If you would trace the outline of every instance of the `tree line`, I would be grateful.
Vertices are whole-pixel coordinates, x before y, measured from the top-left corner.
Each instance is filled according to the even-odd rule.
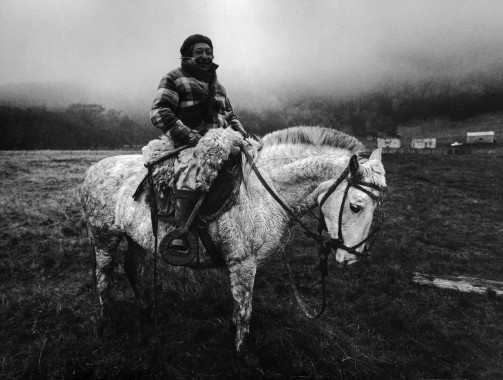
[[[465,80],[457,83],[433,81],[427,81],[409,84],[383,86],[379,90],[344,98],[321,96],[294,97],[287,100],[280,110],[257,112],[246,110],[240,110],[239,115],[244,125],[254,132],[261,135],[282,128],[295,125],[320,125],[338,129],[359,137],[366,136],[395,136],[398,126],[405,126],[412,121],[440,118],[455,120],[463,120],[485,113],[503,111],[503,78],[498,80],[482,80],[475,78],[471,80]]]
[[[143,143],[159,135],[158,131],[147,128],[139,122],[113,109],[108,110],[97,104],[73,104],[62,110],[50,110],[45,107],[31,107],[23,108],[7,105],[0,106],[0,149],[112,149],[135,146]]]
[[[258,135],[295,125],[321,125],[341,130],[356,136],[391,136],[395,134],[398,126],[412,121],[439,117],[461,120],[489,112],[503,111],[503,80],[475,80],[456,83],[432,81],[381,87],[379,90],[349,97],[302,95],[284,99],[282,108],[273,110],[243,109],[236,111],[246,130]],[[54,110],[43,107],[20,107],[9,105],[0,105],[0,149],[110,149],[139,147],[160,135],[160,131],[151,125],[147,115],[129,116],[97,104],[72,104],[64,109]]]

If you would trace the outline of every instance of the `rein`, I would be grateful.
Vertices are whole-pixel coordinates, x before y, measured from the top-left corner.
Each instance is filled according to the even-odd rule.
[[[315,319],[322,315],[326,308],[326,292],[325,279],[328,274],[328,257],[330,249],[325,243],[322,237],[322,229],[319,229],[318,234],[311,231],[300,219],[281,199],[274,191],[265,180],[253,161],[253,159],[242,143],[241,149],[256,175],[259,180],[266,189],[271,195],[281,206],[304,230],[307,236],[311,237],[320,245],[319,252],[319,263],[321,275],[322,291],[322,305],[320,310],[315,314],[311,314],[307,309],[306,305],[301,299],[294,281],[291,268],[286,258],[285,252],[283,250],[283,260],[288,273],[289,278],[294,295],[299,306],[307,317],[311,319]]]
[[[250,164],[252,169],[255,173],[262,184],[270,194],[282,207],[305,231],[306,235],[307,235],[315,240],[319,243],[324,242],[320,235],[313,232],[303,223],[300,219],[281,199],[265,180],[258,169],[253,161],[253,159],[249,153],[246,148],[243,144],[240,147],[245,156]]]
[[[277,202],[304,230],[306,235],[316,241],[319,245],[319,264],[321,276],[322,292],[322,305],[320,310],[315,315],[309,312],[305,304],[301,299],[294,281],[291,268],[286,258],[285,252],[283,250],[283,259],[295,297],[299,306],[307,317],[311,319],[315,319],[322,315],[326,308],[326,292],[325,279],[328,274],[328,256],[330,252],[330,248],[334,249],[341,248],[357,256],[369,256],[370,254],[366,246],[364,252],[360,253],[355,250],[379,232],[384,216],[382,208],[382,189],[378,186],[370,183],[366,183],[349,179],[348,184],[345,190],[339,214],[338,238],[327,241],[324,240],[322,234],[326,227],[322,213],[318,219],[319,225],[317,234],[311,231],[300,219],[282,200],[269,185],[261,174],[243,143],[240,147],[256,176],[269,193]],[[342,232],[342,218],[345,201],[349,190],[351,186],[363,191],[378,203],[378,226],[360,243],[352,247],[347,247],[344,243]],[[321,208],[328,198],[348,176],[351,170],[351,159],[348,165],[336,180],[329,188],[320,202],[319,207],[321,213]],[[379,197],[363,187],[363,186],[371,188],[379,191]]]

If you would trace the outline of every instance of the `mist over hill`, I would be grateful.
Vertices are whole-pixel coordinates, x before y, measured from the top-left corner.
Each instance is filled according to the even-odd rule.
[[[503,111],[503,69],[495,68],[460,79],[440,77],[416,81],[387,82],[368,90],[350,94],[322,91],[299,87],[294,91],[278,88],[270,93],[274,101],[265,104],[243,98],[244,91],[237,96],[238,102],[233,101],[234,108],[247,130],[258,135],[295,125],[321,125],[342,130],[359,137],[368,136],[391,136],[396,134],[399,127],[403,129],[422,120],[441,119],[457,121],[475,117],[484,114]],[[3,137],[0,149],[79,148],[113,148],[142,145],[151,138],[161,134],[150,123],[148,115],[152,97],[136,93],[118,94],[95,90],[87,86],[64,83],[25,83],[0,86],[0,132]],[[432,123],[441,129],[443,123]]]
[[[29,107],[46,107],[53,110],[63,109],[72,104],[100,104],[107,108],[123,112],[132,117],[139,114],[148,116],[148,112],[154,95],[155,90],[148,94],[132,94],[124,92],[110,91],[78,83],[56,82],[32,82],[30,83],[12,83],[0,85],[0,103],[22,108]]]

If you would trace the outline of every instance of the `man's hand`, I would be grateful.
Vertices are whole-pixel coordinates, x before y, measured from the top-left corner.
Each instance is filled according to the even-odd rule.
[[[202,137],[197,131],[193,130],[191,130],[188,135],[186,143],[191,146],[193,147],[196,146],[199,141]]]
[[[233,126],[232,124],[232,129],[240,134],[243,138],[244,139],[248,138],[249,136],[248,134],[240,124],[234,124]]]
[[[193,130],[186,126],[180,123],[173,127],[170,131],[172,137],[179,145],[187,144],[191,146],[196,146],[198,142],[202,137],[197,131]]]

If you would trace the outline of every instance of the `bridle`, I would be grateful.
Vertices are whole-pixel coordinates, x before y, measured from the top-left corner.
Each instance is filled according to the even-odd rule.
[[[254,161],[243,142],[240,147],[242,151],[259,180],[269,193],[282,207],[304,230],[306,235],[314,239],[319,245],[319,264],[322,280],[322,305],[320,311],[314,315],[310,313],[301,299],[297,289],[294,284],[292,272],[290,266],[283,251],[283,259],[288,272],[289,277],[296,300],[306,316],[311,319],[317,318],[325,311],[326,304],[325,278],[328,274],[328,256],[331,249],[342,249],[358,257],[371,256],[366,244],[363,252],[358,252],[356,249],[367,242],[379,232],[381,226],[384,221],[383,198],[384,189],[377,185],[357,180],[352,176],[348,179],[349,174],[356,172],[358,165],[357,155],[353,155],[350,159],[348,165],[326,192],[319,204],[320,214],[318,218],[318,234],[312,232],[300,219],[282,200],[264,179],[254,162]],[[345,246],[342,231],[342,221],[344,206],[350,187],[354,187],[370,196],[377,204],[378,219],[375,227],[363,241],[351,247]],[[322,207],[328,198],[346,178],[347,184],[343,197],[339,213],[338,234],[337,239],[324,240],[323,231],[327,230],[322,211]],[[378,195],[376,195],[366,187],[378,191]]]
[[[383,199],[384,189],[378,185],[361,181],[352,176],[348,179],[349,174],[355,172],[358,164],[357,156],[353,154],[347,166],[339,176],[329,188],[319,203],[320,216],[318,218],[318,234],[312,232],[300,219],[281,199],[265,180],[256,166],[251,156],[243,144],[241,148],[256,175],[263,185],[273,197],[285,210],[305,231],[306,235],[317,241],[325,251],[329,248],[346,250],[347,252],[359,257],[371,255],[366,244],[363,252],[358,252],[357,248],[366,243],[379,232],[384,220]],[[345,246],[342,231],[342,220],[345,202],[351,186],[365,193],[377,203],[377,221],[376,225],[366,238],[359,243],[351,247]],[[347,184],[340,207],[338,222],[338,235],[337,239],[324,240],[322,232],[327,230],[322,210],[322,206],[332,194],[345,179],[347,179]],[[377,195],[365,187],[378,191]]]
[[[377,235],[384,220],[383,197],[384,189],[376,184],[364,182],[351,177],[347,181],[347,185],[344,191],[343,197],[340,208],[338,220],[338,237],[323,243],[334,250],[342,249],[358,257],[370,256],[370,252],[366,243],[373,237]],[[342,232],[342,220],[345,202],[347,198],[350,187],[353,187],[365,193],[377,203],[377,223],[373,229],[364,240],[353,246],[349,247],[344,244],[344,240]],[[319,204],[320,213],[319,224],[320,222],[319,230],[326,230],[322,209],[323,205],[329,197],[345,179],[349,176],[352,157],[350,162],[346,168],[326,192]],[[357,248],[365,244],[363,252],[358,252]],[[379,191],[377,195],[364,187]]]

